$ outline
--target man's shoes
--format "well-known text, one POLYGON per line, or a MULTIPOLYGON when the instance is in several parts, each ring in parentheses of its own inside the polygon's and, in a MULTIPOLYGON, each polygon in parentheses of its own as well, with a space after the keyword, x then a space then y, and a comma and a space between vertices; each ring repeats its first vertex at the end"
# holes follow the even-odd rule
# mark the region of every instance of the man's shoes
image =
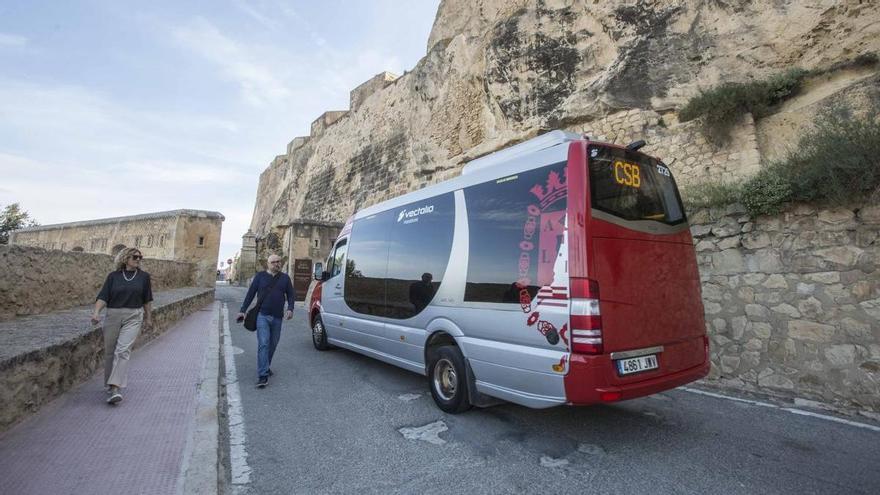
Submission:
POLYGON ((274 374, 272 370, 270 368, 268 371, 268 376, 273 376, 274 374))
POLYGON ((257 384, 257 388, 264 388, 267 386, 268 382, 268 378, 269 377, 265 376, 259 378, 257 384))

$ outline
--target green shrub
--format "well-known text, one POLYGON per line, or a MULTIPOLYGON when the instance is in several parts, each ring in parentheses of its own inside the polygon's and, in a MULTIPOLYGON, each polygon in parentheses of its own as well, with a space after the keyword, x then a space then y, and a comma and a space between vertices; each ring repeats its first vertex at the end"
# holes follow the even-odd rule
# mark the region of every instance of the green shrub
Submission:
POLYGON ((782 165, 787 171, 792 190, 792 199, 805 201, 824 200, 839 204, 874 193, 880 188, 880 122, 871 118, 880 109, 874 108, 867 113, 870 117, 854 118, 849 108, 839 106, 820 113, 814 121, 814 129, 802 136, 797 146, 785 159, 782 165))
POLYGON ((785 202, 790 200, 792 195, 791 185, 782 168, 778 164, 764 169, 743 184, 741 188, 739 200, 745 207, 751 216, 756 216, 764 214, 771 215, 778 213, 785 202))
POLYGON ((793 69, 784 73, 776 75, 766 80, 746 83, 727 83, 692 98, 679 112, 680 121, 685 122, 699 118, 702 119, 703 133, 712 143, 723 144, 729 140, 730 130, 745 113, 751 113, 756 117, 766 115, 773 106, 796 94, 800 89, 808 72, 801 69, 793 69))

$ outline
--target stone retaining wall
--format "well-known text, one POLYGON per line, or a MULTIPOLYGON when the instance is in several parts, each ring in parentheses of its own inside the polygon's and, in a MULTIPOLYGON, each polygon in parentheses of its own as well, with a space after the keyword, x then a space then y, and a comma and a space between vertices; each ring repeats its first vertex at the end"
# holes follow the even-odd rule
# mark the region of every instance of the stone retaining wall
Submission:
POLYGON ((711 340, 712 371, 706 383, 721 387, 816 401, 844 409, 880 413, 880 239, 880 206, 869 205, 824 209, 800 203, 777 216, 749 217, 741 206, 734 205, 724 210, 701 210, 689 218, 701 272, 706 321, 711 340))
MULTIPOLYGON (((108 273, 114 269, 113 257, 109 255, 78 252, 67 252, 15 245, 2 245, 0 249, 0 321, 17 316, 38 314, 93 303, 108 273)), ((194 285, 194 266, 189 263, 145 258, 142 262, 143 269, 150 273, 154 291, 158 291, 194 285)))
MULTIPOLYGON (((36 316, 24 317, 0 323, 0 432, 5 430, 64 392, 88 379, 97 371, 103 368, 103 336, 101 328, 93 328, 89 322, 91 308, 85 307, 36 316)), ((213 301, 215 289, 199 288, 182 288, 156 293, 153 312, 155 325, 152 330, 141 334, 136 343, 137 347, 159 336, 181 319, 213 301)))

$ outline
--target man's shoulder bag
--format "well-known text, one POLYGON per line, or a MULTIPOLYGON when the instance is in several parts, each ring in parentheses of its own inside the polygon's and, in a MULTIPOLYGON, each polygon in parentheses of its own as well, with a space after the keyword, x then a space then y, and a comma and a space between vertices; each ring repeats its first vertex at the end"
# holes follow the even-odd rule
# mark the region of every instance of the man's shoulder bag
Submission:
POLYGON ((280 274, 274 276, 272 281, 268 287, 258 295, 257 304, 249 310, 247 312, 244 319, 243 326, 250 331, 255 331, 256 329, 257 316, 265 298, 274 287, 281 277, 280 274))

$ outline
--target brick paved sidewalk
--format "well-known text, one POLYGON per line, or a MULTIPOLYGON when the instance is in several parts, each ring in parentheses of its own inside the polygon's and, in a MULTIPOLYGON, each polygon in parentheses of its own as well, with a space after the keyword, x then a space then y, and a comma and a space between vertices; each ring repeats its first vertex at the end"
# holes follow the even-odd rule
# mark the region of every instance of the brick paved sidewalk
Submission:
POLYGON ((124 400, 116 406, 106 405, 102 371, 80 386, 66 393, 33 416, 0 435, 0 494, 95 494, 114 493, 171 494, 180 490, 182 464, 188 440, 193 432, 202 364, 212 325, 217 325, 218 306, 216 302, 182 320, 151 344, 133 351, 127 388, 123 390, 124 400))

